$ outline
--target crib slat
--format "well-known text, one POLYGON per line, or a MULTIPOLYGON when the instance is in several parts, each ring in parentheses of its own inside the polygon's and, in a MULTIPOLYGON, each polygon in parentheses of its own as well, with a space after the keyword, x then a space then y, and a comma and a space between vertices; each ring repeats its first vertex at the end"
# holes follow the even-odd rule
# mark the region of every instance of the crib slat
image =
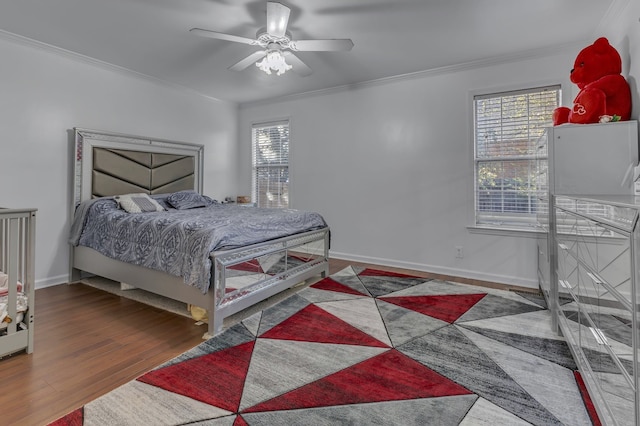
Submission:
POLYGON ((9 334, 15 333, 17 328, 16 326, 17 312, 16 308, 17 298, 17 288, 18 256, 18 219, 13 218, 8 220, 8 245, 9 249, 7 253, 8 257, 7 267, 5 272, 8 276, 8 310, 9 316, 12 320, 8 325, 7 329, 9 334))
POLYGON ((24 291, 28 296, 29 304, 28 317, 23 320, 27 325, 29 331, 26 352, 33 353, 34 343, 35 304, 35 246, 36 212, 34 210, 29 212, 29 217, 27 221, 25 239, 25 273, 23 282, 25 286, 24 291))

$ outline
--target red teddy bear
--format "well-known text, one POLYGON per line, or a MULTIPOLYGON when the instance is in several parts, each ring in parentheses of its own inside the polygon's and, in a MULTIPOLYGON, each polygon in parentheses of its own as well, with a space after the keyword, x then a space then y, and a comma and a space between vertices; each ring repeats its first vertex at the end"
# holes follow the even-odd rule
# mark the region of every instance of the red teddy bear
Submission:
POLYGON ((621 121, 630 119, 631 109, 631 91, 628 83, 621 74, 621 57, 615 48, 611 46, 606 38, 600 37, 593 44, 580 51, 574 62, 574 67, 571 71, 570 80, 578 86, 580 91, 574 100, 572 109, 565 107, 558 107, 553 114, 553 125, 568 123, 584 124, 611 121, 621 121))

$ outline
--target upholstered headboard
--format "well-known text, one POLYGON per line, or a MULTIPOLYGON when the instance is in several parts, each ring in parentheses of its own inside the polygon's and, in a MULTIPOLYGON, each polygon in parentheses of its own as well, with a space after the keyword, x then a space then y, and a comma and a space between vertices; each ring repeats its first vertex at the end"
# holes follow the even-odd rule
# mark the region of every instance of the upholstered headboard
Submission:
POLYGON ((146 193, 151 194, 168 193, 186 189, 193 189, 202 193, 202 164, 203 146, 178 142, 81 129, 75 128, 75 139, 74 207, 85 199, 131 193, 146 193))
POLYGON ((194 170, 195 162, 193 156, 166 154, 99 148, 93 148, 93 171, 91 192, 93 197, 100 197, 130 193, 138 193, 142 192, 150 194, 175 192, 181 190, 194 188, 194 170))

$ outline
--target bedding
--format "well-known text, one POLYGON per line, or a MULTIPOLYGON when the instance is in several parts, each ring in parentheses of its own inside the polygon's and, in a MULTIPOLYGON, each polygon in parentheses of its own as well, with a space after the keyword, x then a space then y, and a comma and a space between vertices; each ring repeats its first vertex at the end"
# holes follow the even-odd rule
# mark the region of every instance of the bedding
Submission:
MULTIPOLYGON (((319 213, 288 209, 249 208, 244 206, 212 203, 206 207, 183 209, 168 208, 167 211, 131 214, 120 209, 113 196, 83 201, 77 208, 71 229, 70 244, 87 246, 110 258, 161 271, 182 278, 186 284, 195 286, 206 294, 210 282, 211 266, 210 253, 214 251, 241 247, 290 235, 327 227, 323 218, 319 213)), ((168 199, 171 194, 152 197, 161 205, 170 205, 168 199)))

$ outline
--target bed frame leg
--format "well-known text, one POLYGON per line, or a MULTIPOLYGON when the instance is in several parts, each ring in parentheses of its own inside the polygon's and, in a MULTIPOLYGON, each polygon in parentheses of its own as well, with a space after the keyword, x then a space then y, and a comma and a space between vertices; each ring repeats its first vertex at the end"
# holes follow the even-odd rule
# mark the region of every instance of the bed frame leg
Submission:
POLYGON ((221 318, 221 315, 217 315, 209 313, 208 327, 208 331, 201 337, 205 340, 209 339, 220 333, 222 330, 222 326, 223 318, 221 318))
POLYGON ((69 276, 69 280, 68 282, 69 284, 77 282, 81 280, 82 276, 81 270, 71 267, 70 270, 69 276))

